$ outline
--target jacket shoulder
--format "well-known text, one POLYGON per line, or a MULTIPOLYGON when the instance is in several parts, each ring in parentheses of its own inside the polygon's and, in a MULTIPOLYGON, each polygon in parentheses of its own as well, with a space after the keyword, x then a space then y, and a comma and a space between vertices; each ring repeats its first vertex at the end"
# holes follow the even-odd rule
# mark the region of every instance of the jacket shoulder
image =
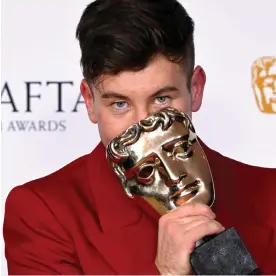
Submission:
POLYGON ((276 168, 269 168, 253 165, 247 164, 238 160, 228 157, 224 155, 213 149, 208 148, 207 151, 208 154, 207 157, 210 158, 211 163, 211 167, 215 170, 220 170, 227 174, 231 174, 243 179, 245 179, 256 182, 261 179, 262 183, 274 184, 276 190, 276 168))
POLYGON ((34 191, 38 193, 42 193, 45 195, 53 193, 56 194, 62 193, 64 195, 66 191, 70 190, 70 186, 80 182, 81 178, 85 174, 86 170, 86 162, 90 155, 84 155, 66 165, 59 169, 45 176, 27 182, 12 189, 10 193, 13 193, 13 190, 30 190, 34 191))
POLYGON ((82 173, 84 164, 87 157, 83 156, 57 171, 49 175, 18 186, 12 189, 8 195, 5 205, 5 213, 3 227, 3 234, 5 242, 5 253, 8 265, 9 274, 68 274, 80 274, 81 270, 75 254, 74 244, 71 237, 72 230, 70 228, 72 217, 67 215, 72 209, 72 187, 77 179, 78 175, 82 173), (65 259, 67 264, 73 265, 65 265, 65 259))
MULTIPOLYGON (((6 214, 17 201, 17 206, 29 206, 29 208, 37 208, 37 206, 41 206, 43 210, 51 212, 63 223, 66 223, 68 218, 67 214, 70 212, 74 213, 74 206, 78 206, 82 201, 87 200, 90 204, 93 209, 93 198, 89 197, 90 195, 89 186, 87 180, 87 164, 89 157, 89 153, 75 160, 54 172, 46 176, 36 179, 15 187, 8 194, 5 205, 6 214)), ((88 171, 93 174, 93 168, 88 171)))

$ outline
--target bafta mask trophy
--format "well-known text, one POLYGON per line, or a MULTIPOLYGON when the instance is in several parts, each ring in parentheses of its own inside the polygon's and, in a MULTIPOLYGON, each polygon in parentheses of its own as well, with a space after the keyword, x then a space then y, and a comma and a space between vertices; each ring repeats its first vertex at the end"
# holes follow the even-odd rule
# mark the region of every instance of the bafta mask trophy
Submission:
MULTIPOLYGON (((172 108, 165 108, 130 127, 120 135, 111 141, 107 147, 107 157, 112 168, 119 178, 126 195, 132 198, 133 194, 141 196, 151 204, 161 215, 171 210, 189 202, 199 202, 212 206, 215 198, 215 193, 213 179, 207 158, 197 138, 192 122, 186 114, 172 108)), ((209 236, 200 241, 191 256, 191 263, 194 273, 200 275, 239 275, 256 274, 257 266, 233 227, 218 235, 209 236)))
POLYGON ((266 113, 272 113, 276 114, 276 57, 270 56, 272 57, 263 57, 258 59, 253 63, 252 68, 252 84, 257 104, 261 112, 266 113))

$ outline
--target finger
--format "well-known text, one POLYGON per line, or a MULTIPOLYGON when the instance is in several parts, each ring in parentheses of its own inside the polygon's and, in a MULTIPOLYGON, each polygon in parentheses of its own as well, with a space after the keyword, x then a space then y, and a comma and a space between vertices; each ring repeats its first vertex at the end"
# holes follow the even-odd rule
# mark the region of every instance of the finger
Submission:
POLYGON ((162 217, 166 216, 168 218, 179 218, 189 216, 204 215, 210 218, 211 219, 215 219, 216 216, 215 215, 211 208, 205 204, 197 203, 188 203, 181 206, 180 206, 166 214, 162 217))
POLYGON ((182 228, 188 225, 197 221, 201 221, 206 222, 210 221, 210 218, 204 215, 199 215, 195 216, 192 216, 180 217, 172 219, 168 222, 168 224, 177 228, 182 227, 182 228))
POLYGON ((172 223, 174 223, 176 228, 180 226, 184 231, 185 232, 187 232, 193 229, 194 228, 198 227, 200 225, 205 223, 209 223, 211 221, 209 217, 202 215, 198 216, 190 216, 183 218, 177 220, 172 223))
POLYGON ((211 222, 199 224, 196 228, 192 228, 188 231, 185 233, 186 237, 186 239, 195 244, 198 240, 200 240, 204 237, 209 235, 218 234, 225 230, 225 229, 219 222, 215 221, 209 221, 211 222))

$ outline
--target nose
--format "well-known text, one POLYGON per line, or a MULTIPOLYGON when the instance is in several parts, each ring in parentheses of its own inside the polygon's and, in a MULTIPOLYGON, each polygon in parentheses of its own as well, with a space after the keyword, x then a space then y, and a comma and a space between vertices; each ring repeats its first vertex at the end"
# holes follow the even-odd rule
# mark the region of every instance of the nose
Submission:
POLYGON ((139 108, 141 109, 137 109, 135 112, 134 117, 136 118, 133 118, 135 122, 139 122, 139 121, 144 119, 151 115, 151 114, 147 108, 139 108))

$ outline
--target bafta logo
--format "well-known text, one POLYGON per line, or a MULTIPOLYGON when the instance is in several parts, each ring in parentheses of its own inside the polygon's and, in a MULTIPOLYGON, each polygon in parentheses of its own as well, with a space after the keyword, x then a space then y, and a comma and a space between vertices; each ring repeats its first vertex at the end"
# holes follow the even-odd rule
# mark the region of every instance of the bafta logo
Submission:
POLYGON ((268 57, 262 57, 258 59, 253 63, 251 72, 252 76, 252 84, 255 97, 257 105, 260 111, 264 113, 276 114, 276 57, 266 56, 268 57))

